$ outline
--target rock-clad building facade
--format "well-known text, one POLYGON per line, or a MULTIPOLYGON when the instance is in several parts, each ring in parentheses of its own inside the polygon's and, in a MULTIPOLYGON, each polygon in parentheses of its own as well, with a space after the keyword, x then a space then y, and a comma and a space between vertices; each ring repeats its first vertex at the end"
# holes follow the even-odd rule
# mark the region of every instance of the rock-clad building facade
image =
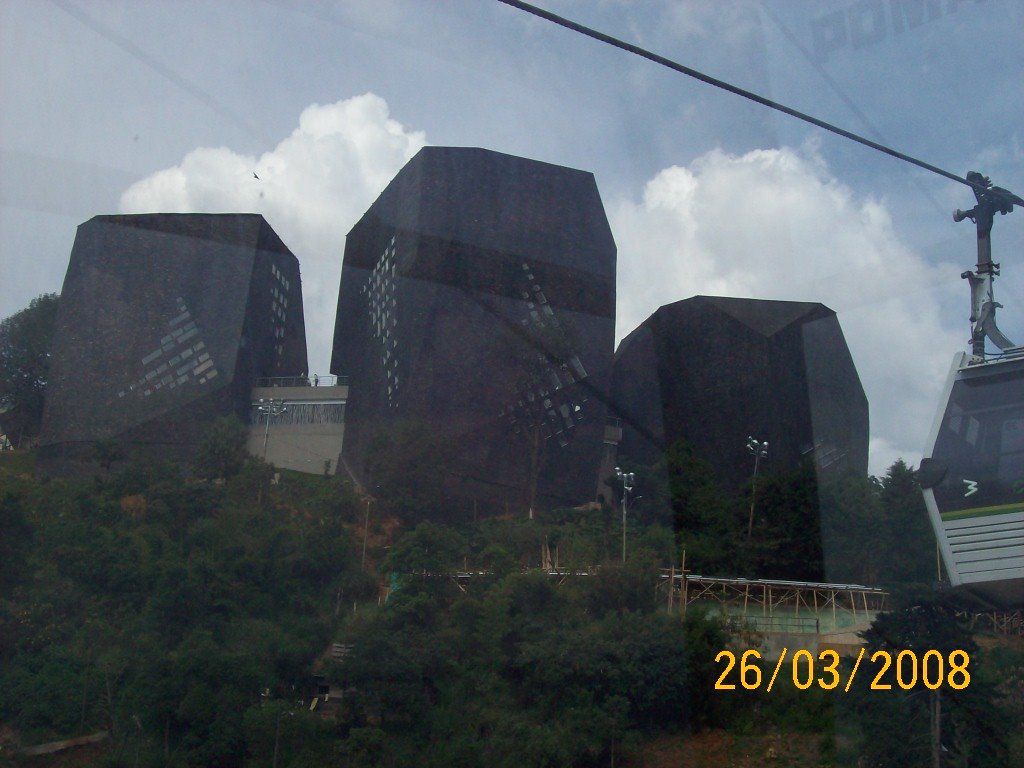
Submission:
POLYGON ((350 386, 343 456, 349 469, 367 488, 375 486, 373 444, 411 427, 424 428, 441 446, 436 471, 444 474, 451 504, 522 509, 581 503, 594 499, 604 431, 608 380, 614 346, 616 248, 592 174, 481 149, 425 147, 399 173, 347 236, 330 371, 347 376, 350 386))
POLYGON ((777 471, 810 460, 822 471, 846 469, 866 475, 868 458, 868 403, 835 313, 822 304, 699 296, 661 307, 621 342, 615 356, 612 391, 615 412, 622 420, 623 435, 619 453, 645 464, 655 464, 667 447, 682 439, 711 466, 725 487, 738 488, 750 480, 753 459, 745 444, 749 435, 769 443, 769 456, 761 471, 777 471))
POLYGON ((167 457, 187 457, 213 418, 230 414, 249 420, 251 390, 258 378, 305 373, 307 361, 299 262, 261 216, 253 214, 145 214, 98 216, 79 226, 63 288, 51 352, 51 366, 41 436, 41 460, 52 469, 73 468, 75 462, 88 459, 95 442, 110 440, 167 457))

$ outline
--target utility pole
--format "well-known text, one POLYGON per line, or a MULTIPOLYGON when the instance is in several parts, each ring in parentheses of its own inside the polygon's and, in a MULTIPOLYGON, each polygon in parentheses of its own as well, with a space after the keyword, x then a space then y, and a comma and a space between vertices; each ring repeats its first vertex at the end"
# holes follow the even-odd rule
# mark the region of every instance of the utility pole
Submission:
POLYGON ((277 768, 278 762, 279 744, 280 738, 281 720, 284 715, 290 716, 294 716, 296 712, 290 711, 282 711, 278 713, 276 720, 274 745, 272 763, 272 768, 277 768))
POLYGON ((932 768, 941 768, 941 702, 939 690, 930 691, 931 703, 930 711, 931 717, 931 756, 932 768))
POLYGON ((682 616, 685 621, 686 616, 688 601, 687 574, 686 565, 686 551, 684 547, 682 551, 682 556, 680 569, 681 573, 681 594, 682 616))

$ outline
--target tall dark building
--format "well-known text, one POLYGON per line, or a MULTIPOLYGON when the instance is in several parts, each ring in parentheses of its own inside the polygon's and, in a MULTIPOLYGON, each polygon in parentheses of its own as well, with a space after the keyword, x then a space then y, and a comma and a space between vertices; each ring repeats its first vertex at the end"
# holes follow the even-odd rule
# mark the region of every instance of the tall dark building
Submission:
POLYGON ((575 504, 594 499, 602 446, 608 381, 614 345, 616 250, 594 179, 589 173, 475 148, 425 147, 404 167, 347 236, 331 370, 350 379, 344 456, 349 468, 367 487, 375 485, 373 443, 414 425, 426 430, 442 448, 434 471, 444 474, 453 505, 516 508, 575 504))
POLYGON ((748 436, 770 443, 766 469, 790 468, 812 459, 820 470, 846 468, 866 475, 868 458, 868 403, 834 311, 820 304, 699 296, 661 307, 621 342, 615 356, 612 391, 613 405, 624 423, 620 454, 651 465, 667 447, 682 439, 713 467, 724 487, 738 488, 750 479, 753 459, 746 446, 748 436))
POLYGON ((305 373, 307 363, 299 262, 262 217, 254 214, 147 214, 97 216, 79 226, 63 288, 51 353, 51 364, 41 436, 41 458, 52 469, 73 469, 76 460, 87 459, 96 441, 111 440, 169 457, 185 457, 201 437, 211 419, 232 413, 248 421, 251 389, 258 378, 305 373))

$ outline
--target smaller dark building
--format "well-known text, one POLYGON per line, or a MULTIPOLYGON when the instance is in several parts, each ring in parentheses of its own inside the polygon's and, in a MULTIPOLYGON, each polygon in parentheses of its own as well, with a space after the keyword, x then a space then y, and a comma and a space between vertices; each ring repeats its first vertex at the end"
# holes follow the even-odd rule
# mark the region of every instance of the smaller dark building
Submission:
POLYGON ((79 461, 91 459, 97 441, 111 441, 167 458, 188 456, 212 419, 231 413, 248 420, 251 390, 258 378, 305 373, 307 358, 298 261, 262 217, 254 214, 143 214, 94 217, 79 227, 64 284, 51 350, 51 365, 41 435, 41 462, 50 471, 73 471, 79 461))
POLYGON ((623 437, 618 453, 644 464, 655 464, 667 447, 682 439, 712 467, 725 488, 738 488, 750 480, 753 459, 746 446, 748 435, 770 443, 766 469, 778 471, 812 459, 820 472, 847 469, 866 474, 868 458, 868 403, 835 313, 822 304, 699 296, 661 307, 620 343, 613 365, 612 398, 614 409, 623 422, 623 437))

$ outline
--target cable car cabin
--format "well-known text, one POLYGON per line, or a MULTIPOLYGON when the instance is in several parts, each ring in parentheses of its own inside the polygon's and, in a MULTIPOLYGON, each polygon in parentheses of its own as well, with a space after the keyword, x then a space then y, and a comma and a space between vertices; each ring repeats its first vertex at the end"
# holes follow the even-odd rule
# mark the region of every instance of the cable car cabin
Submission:
POLYGON ((1024 350, 989 362, 969 365, 970 355, 960 354, 955 359, 919 473, 924 496, 952 585, 961 585, 990 602, 1003 607, 1024 607, 1024 350))

